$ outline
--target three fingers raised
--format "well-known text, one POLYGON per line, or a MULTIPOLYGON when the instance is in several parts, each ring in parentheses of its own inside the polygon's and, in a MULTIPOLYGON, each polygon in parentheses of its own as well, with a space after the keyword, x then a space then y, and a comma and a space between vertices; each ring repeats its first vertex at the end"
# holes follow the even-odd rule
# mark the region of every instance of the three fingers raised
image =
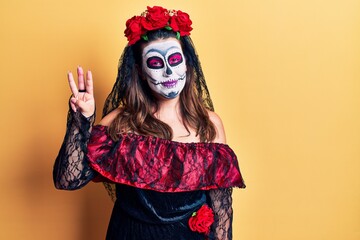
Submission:
POLYGON ((80 66, 77 68, 78 82, 78 87, 76 84, 72 72, 68 72, 68 75, 67 75, 70 88, 72 93, 74 97, 77 97, 80 91, 81 92, 85 92, 91 95, 93 95, 93 83, 92 74, 90 70, 87 71, 86 76, 86 80, 84 80, 84 75, 83 70, 80 66))
POLYGON ((78 108, 84 113, 87 112, 88 108, 86 102, 91 99, 93 100, 93 82, 92 75, 91 71, 87 71, 86 74, 86 79, 84 79, 84 74, 83 69, 79 66, 77 69, 78 85, 76 85, 72 72, 68 72, 67 76, 71 92, 72 92, 72 96, 70 100, 70 105, 73 111, 76 112, 78 108))

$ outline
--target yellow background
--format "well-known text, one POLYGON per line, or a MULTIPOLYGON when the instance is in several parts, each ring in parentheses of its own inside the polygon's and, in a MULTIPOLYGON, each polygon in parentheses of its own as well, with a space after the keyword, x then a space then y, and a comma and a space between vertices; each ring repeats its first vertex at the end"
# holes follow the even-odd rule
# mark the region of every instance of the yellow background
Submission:
POLYGON ((162 5, 168 8, 181 9, 189 13, 193 21, 192 37, 196 45, 216 110, 223 120, 227 134, 228 142, 236 151, 247 186, 246 190, 234 189, 234 240, 301 240, 360 240, 360 0, 282 0, 164 1, 109 1, 0 0, 0 48, 1 158, 0 239, 85 239, 104 239, 111 209, 111 202, 101 184, 91 184, 79 191, 69 192, 55 190, 52 183, 52 166, 64 134, 69 93, 65 73, 79 65, 94 72, 98 117, 106 95, 110 90, 116 77, 118 59, 126 43, 123 33, 126 19, 141 13, 147 5, 162 5))

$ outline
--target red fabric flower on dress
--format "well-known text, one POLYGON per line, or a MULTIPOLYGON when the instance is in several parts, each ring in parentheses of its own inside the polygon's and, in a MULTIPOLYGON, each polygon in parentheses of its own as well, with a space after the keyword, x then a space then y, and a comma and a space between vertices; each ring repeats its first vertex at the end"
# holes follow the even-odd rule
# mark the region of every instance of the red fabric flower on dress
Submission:
POLYGON ((193 213, 189 220, 189 226, 191 230, 196 232, 203 233, 207 235, 209 234, 210 230, 210 226, 213 224, 214 220, 214 215, 212 209, 205 204, 198 211, 193 213))

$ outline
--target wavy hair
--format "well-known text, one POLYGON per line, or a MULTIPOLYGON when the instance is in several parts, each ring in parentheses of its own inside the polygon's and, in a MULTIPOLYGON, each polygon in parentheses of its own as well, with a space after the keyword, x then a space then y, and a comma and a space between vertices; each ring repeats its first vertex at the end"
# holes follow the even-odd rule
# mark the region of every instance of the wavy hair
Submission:
MULTIPOLYGON (((170 140, 174 137, 171 127, 154 116, 159 107, 157 101, 149 87, 147 81, 142 80, 139 71, 142 66, 142 47, 144 43, 159 39, 176 38, 176 34, 172 31, 162 29, 158 30, 147 32, 148 41, 141 39, 136 44, 126 47, 119 62, 117 79, 111 92, 105 102, 103 113, 103 117, 115 108, 120 108, 120 113, 109 126, 108 131, 113 140, 118 140, 119 134, 130 132, 134 132, 143 135, 154 136, 170 140)), ((209 142, 213 141, 216 135, 215 127, 209 118, 208 110, 213 111, 213 105, 206 84, 198 57, 190 37, 186 36, 179 39, 186 59, 187 71, 186 83, 180 94, 180 108, 182 120, 185 127, 190 135, 190 129, 194 129, 201 142, 209 142)))

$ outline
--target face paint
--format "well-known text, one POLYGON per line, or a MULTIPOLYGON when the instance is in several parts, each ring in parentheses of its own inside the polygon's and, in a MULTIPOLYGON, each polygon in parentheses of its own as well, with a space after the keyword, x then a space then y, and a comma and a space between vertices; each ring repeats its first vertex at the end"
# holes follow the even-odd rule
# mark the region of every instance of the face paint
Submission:
POLYGON ((184 87, 186 80, 186 64, 183 52, 180 43, 176 40, 171 39, 163 41, 158 41, 150 43, 143 49, 143 71, 150 88, 155 92, 166 98, 174 98, 178 96, 184 87))

